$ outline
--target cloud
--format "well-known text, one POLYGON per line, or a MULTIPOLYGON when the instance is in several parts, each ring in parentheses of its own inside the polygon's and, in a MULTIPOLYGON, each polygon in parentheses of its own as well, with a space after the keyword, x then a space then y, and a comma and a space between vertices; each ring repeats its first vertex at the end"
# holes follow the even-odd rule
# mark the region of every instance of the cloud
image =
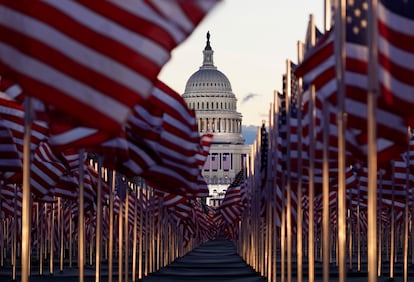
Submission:
POLYGON ((244 97, 243 98, 241 102, 242 103, 244 103, 257 96, 259 96, 259 94, 251 93, 248 94, 244 97))

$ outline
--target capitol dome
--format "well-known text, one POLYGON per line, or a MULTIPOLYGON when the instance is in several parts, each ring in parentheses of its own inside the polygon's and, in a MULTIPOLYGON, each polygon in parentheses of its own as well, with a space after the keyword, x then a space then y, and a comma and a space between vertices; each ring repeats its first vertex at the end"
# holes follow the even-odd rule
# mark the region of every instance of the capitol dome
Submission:
POLYGON ((185 93, 197 93, 195 92, 203 93, 207 93, 212 92, 217 93, 232 92, 231 84, 227 77, 220 71, 215 68, 203 68, 203 65, 199 70, 192 75, 187 82, 185 90, 185 93))
POLYGON ((213 143, 234 144, 244 144, 244 139, 241 132, 242 126, 242 115, 237 110, 237 99, 232 90, 231 83, 225 74, 218 70, 213 61, 213 51, 210 44, 210 35, 208 32, 206 45, 203 51, 203 63, 199 70, 191 75, 186 84, 185 91, 182 96, 189 108, 194 110, 197 118, 199 130, 202 133, 208 132, 214 134, 213 143))

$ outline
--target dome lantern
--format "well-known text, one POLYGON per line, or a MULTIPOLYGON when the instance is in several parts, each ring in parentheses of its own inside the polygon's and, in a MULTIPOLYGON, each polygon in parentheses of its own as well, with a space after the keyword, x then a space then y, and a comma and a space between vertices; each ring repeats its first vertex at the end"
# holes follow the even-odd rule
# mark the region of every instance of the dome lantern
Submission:
POLYGON ((214 65, 213 58, 213 54, 214 52, 211 47, 210 42, 210 34, 208 31, 206 36, 207 38, 207 40, 206 45, 203 52, 203 64, 200 68, 200 69, 211 68, 216 69, 216 67, 214 65))

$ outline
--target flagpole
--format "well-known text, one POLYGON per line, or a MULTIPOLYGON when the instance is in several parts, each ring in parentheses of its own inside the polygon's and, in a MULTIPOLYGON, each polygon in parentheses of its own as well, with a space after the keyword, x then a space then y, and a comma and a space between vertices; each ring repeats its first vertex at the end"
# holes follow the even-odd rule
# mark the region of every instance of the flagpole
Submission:
POLYGON ((345 80, 344 76, 345 62, 345 34, 346 0, 338 0, 336 10, 337 10, 335 23, 336 29, 335 36, 335 47, 336 70, 338 101, 338 111, 337 115, 338 131, 338 222, 338 251, 339 256, 338 260, 339 272, 339 282, 345 282, 346 278, 346 198, 345 175, 346 166, 345 161, 345 132, 346 128, 345 121, 345 80))
POLYGON ((64 217, 64 212, 63 205, 61 197, 58 197, 58 222, 60 234, 60 263, 59 268, 60 266, 60 272, 63 272, 64 262, 64 217))
MULTIPOLYGON (((280 247, 281 251, 280 252, 280 262, 281 282, 285 282, 285 275, 286 277, 285 270, 285 259, 286 253, 285 255, 286 249, 286 241, 285 237, 286 233, 286 221, 285 219, 286 215, 286 211, 284 198, 285 198, 284 188, 281 188, 282 192, 282 200, 283 198, 281 205, 282 205, 281 210, 281 216, 280 247)), ((282 187, 285 187, 285 183, 286 179, 285 172, 281 172, 282 182, 282 187)))
POLYGON ((357 271, 360 272, 361 270, 361 226, 360 217, 361 215, 360 210, 361 206, 360 203, 361 199, 360 194, 360 180, 358 176, 357 179, 357 185, 358 193, 357 212, 357 271))
POLYGON ((132 281, 135 282, 136 278, 136 264, 137 236, 137 217, 138 199, 137 201, 138 195, 138 186, 135 178, 134 185, 134 212, 133 231, 133 236, 132 263, 132 281))
POLYGON ((409 235, 409 191, 408 193, 410 186, 410 170, 409 149, 409 138, 408 141, 408 148, 406 158, 406 177, 405 181, 406 189, 406 194, 404 214, 404 235, 403 254, 404 252, 403 261, 403 274, 404 282, 408 282, 408 261, 409 235))
MULTIPOLYGON (((148 242, 149 254, 148 261, 149 259, 148 268, 148 274, 152 273, 153 271, 153 259, 154 251, 153 253, 154 241, 154 216, 149 216, 149 235, 148 242)), ((150 192, 150 206, 151 214, 153 215, 155 210, 154 197, 153 190, 151 187, 150 192)))
POLYGON ((347 210, 348 224, 347 228, 348 230, 348 264, 349 264, 348 268, 351 272, 352 271, 353 263, 353 238, 352 219, 352 198, 348 201, 349 205, 349 206, 347 210))
MULTIPOLYGON (((264 276, 267 277, 267 281, 270 282, 272 273, 271 265, 272 255, 271 256, 272 250, 272 239, 271 239, 273 231, 272 230, 272 216, 271 209, 273 198, 271 177, 272 173, 271 166, 272 168, 272 147, 273 149, 272 143, 274 131, 273 130, 273 119, 272 121, 273 108, 272 103, 270 103, 269 112, 269 154, 267 168, 267 173, 268 177, 266 180, 266 185, 265 189, 269 199, 266 203, 266 231, 265 236, 266 240, 265 255, 265 271, 264 276)), ((239 238, 239 242, 243 239, 239 238)))
POLYGON ((44 223, 44 213, 45 209, 44 208, 45 204, 43 202, 40 208, 40 242, 39 261, 39 274, 42 275, 43 275, 43 259, 44 241, 44 235, 45 237, 44 231, 44 227, 43 229, 44 223))
POLYGON ((138 255, 138 262, 139 260, 138 269, 138 279, 140 282, 143 278, 143 250, 143 240, 144 216, 144 211, 143 190, 143 182, 141 179, 141 184, 139 188, 140 211, 139 224, 139 234, 138 255))
MULTIPOLYGON (((382 229, 383 231, 381 216, 377 217, 378 224, 377 222, 378 227, 377 227, 380 232, 378 232, 378 245, 377 260, 378 258, 377 265, 377 276, 380 277, 382 272, 382 229)), ((378 202, 379 204, 376 211, 380 215, 382 214, 383 191, 383 170, 379 170, 379 182, 378 186, 380 190, 379 194, 379 198, 378 202)), ((389 255, 389 250, 389 246, 387 246, 387 255, 389 255)), ((390 244, 388 240, 387 239, 387 243, 390 244)))
POLYGON ((49 262, 49 274, 53 275, 54 271, 54 236, 55 216, 55 205, 54 200, 55 202, 55 197, 53 197, 53 200, 51 204, 51 208, 50 233, 50 238, 49 245, 50 243, 49 262))
POLYGON ((286 126, 287 130, 286 139, 286 157, 287 155, 286 164, 286 239, 287 261, 287 281, 291 282, 292 276, 292 246, 291 213, 292 215, 291 208, 291 144, 290 140, 291 136, 291 116, 290 118, 291 112, 290 106, 291 94, 291 62, 288 58, 286 61, 286 91, 285 95, 286 117, 286 126))
POLYGON ((109 237, 108 241, 109 246, 108 247, 109 251, 108 256, 108 282, 112 282, 113 278, 113 245, 114 235, 113 237, 114 229, 114 206, 113 208, 114 200, 114 190, 116 178, 116 174, 115 170, 113 170, 111 175, 111 179, 109 197, 109 237))
POLYGON ((161 229, 162 225, 161 220, 163 215, 162 210, 162 206, 163 198, 160 198, 158 204, 158 219, 157 224, 156 251, 156 258, 155 263, 156 261, 155 269, 153 270, 157 271, 160 269, 161 253, 161 229))
POLYGON ((130 195, 129 188, 129 182, 127 182, 126 196, 125 201, 125 217, 124 224, 125 232, 124 230, 125 236, 125 251, 124 269, 125 273, 124 274, 124 278, 125 282, 129 281, 128 280, 129 270, 128 268, 129 264, 129 217, 129 193, 130 195))
POLYGON ((406 198, 404 212, 404 234, 403 253, 403 281, 406 282, 408 281, 408 240, 409 220, 409 211, 408 206, 409 204, 408 189, 406 193, 406 198))
POLYGON ((145 252, 144 264, 144 268, 143 272, 144 277, 148 276, 149 262, 149 250, 150 252, 149 245, 149 238, 150 238, 149 234, 150 230, 149 219, 149 215, 151 207, 150 203, 151 197, 149 192, 151 188, 148 185, 146 188, 146 193, 147 201, 145 213, 145 232, 143 245, 145 252))
MULTIPOLYGON (((314 177, 315 169, 314 165, 315 151, 315 120, 316 108, 315 104, 316 100, 316 94, 315 85, 312 84, 310 87, 311 95, 309 105, 310 118, 309 125, 309 173, 308 196, 308 262, 308 278, 309 282, 313 282, 315 278, 315 245, 314 222, 314 177)), ((316 41, 315 26, 313 14, 309 14, 309 19, 311 26, 311 45, 315 47, 316 41)))
POLYGON ((69 268, 72 268, 72 253, 73 243, 72 239, 73 227, 72 208, 72 203, 71 201, 69 208, 69 268))
MULTIPOLYGON (((18 226, 17 221, 17 186, 16 184, 14 185, 15 189, 14 207, 13 230, 13 236, 12 240, 13 240, 12 250, 11 259, 13 267, 12 268, 12 280, 14 281, 16 280, 17 268, 17 230, 18 226)), ((23 277, 22 275, 22 279, 23 281, 23 277)))
POLYGON ((28 282, 29 278, 30 250, 30 234, 31 230, 30 213, 31 208, 30 205, 31 196, 30 185, 30 151, 31 129, 32 118, 31 115, 31 99, 27 96, 25 97, 24 106, 25 110, 24 123, 23 158, 23 178, 22 201, 22 245, 21 272, 21 276, 22 282, 28 282))
POLYGON ((98 155, 97 166, 98 181, 97 190, 97 194, 96 217, 96 232, 95 241, 96 239, 95 248, 95 282, 99 282, 101 277, 101 247, 102 239, 101 241, 102 227, 102 157, 98 155))
POLYGON ((315 87, 313 83, 310 90, 311 96, 309 102, 310 119, 309 124, 309 173, 308 196, 308 281, 313 282, 315 278, 315 260, 314 219, 314 175, 315 171, 314 167, 315 135, 314 129, 315 123, 315 87))
POLYGON ((329 189, 329 130, 330 117, 329 103, 325 100, 323 103, 323 153, 323 211, 322 220, 323 228, 322 232, 323 251, 323 282, 329 282, 329 273, 330 251, 330 242, 329 238, 330 234, 330 230, 329 223, 330 225, 329 214, 329 202, 330 200, 329 189))
POLYGON ((85 236, 84 215, 84 162, 83 158, 84 154, 84 149, 79 150, 79 189, 78 202, 79 200, 78 207, 78 256, 79 278, 79 282, 84 282, 84 275, 85 253, 85 239, 84 234, 85 236))
MULTIPOLYGON (((278 121, 278 110, 277 112, 279 102, 278 101, 278 95, 277 91, 274 91, 273 115, 273 119, 274 131, 275 132, 273 140, 275 148, 274 149, 274 155, 272 159, 273 159, 275 169, 275 173, 271 175, 276 179, 271 183, 276 183, 277 178, 276 176, 278 159, 279 157, 277 153, 278 143, 277 135, 279 134, 278 130, 276 130, 279 122, 278 121)), ((277 277, 277 249, 278 245, 277 230, 276 224, 274 219, 274 225, 273 229, 274 231, 272 245, 273 247, 272 272, 274 279, 273 281, 276 281, 277 277)), ((275 219, 276 217, 276 206, 274 203, 272 206, 272 212, 275 219)), ((276 196, 276 191, 273 191, 275 198, 276 196)), ((277 184, 275 188, 273 189, 277 189, 277 184)))
MULTIPOLYGON (((302 96, 303 94, 302 79, 300 76, 298 79, 298 88, 297 115, 298 125, 297 129, 298 143, 297 145, 298 149, 298 161, 297 170, 298 174, 297 185, 297 239, 296 247, 297 269, 297 281, 302 282, 303 278, 303 226, 303 218, 302 195, 302 155, 302 96)), ((297 45, 298 49, 298 63, 302 63, 304 54, 303 43, 298 41, 297 45)))
POLYGON ((329 0, 325 0, 324 3, 324 28, 325 32, 329 30, 331 26, 331 1, 329 0))
POLYGON ((377 0, 369 0, 368 17, 368 47, 370 51, 369 53, 368 76, 368 98, 367 102, 368 126, 368 195, 368 238, 370 238, 368 245, 368 266, 369 272, 368 274, 369 282, 373 282, 377 281, 376 273, 377 265, 377 244, 376 240, 377 236, 377 226, 376 222, 377 218, 377 171, 376 120, 376 101, 378 89, 378 69, 377 28, 377 0))
MULTIPOLYGON (((120 198, 119 210, 118 223, 118 282, 122 282, 123 274, 122 276, 123 266, 123 204, 124 204, 122 199, 120 198)), ((124 185, 123 183, 119 183, 118 185, 124 185)))
POLYGON ((395 249, 395 210, 394 212, 395 206, 394 207, 395 201, 395 197, 394 193, 395 187, 394 177, 395 171, 395 163, 396 162, 392 161, 392 189, 391 210, 391 224, 390 222, 391 228, 390 241, 391 247, 390 247, 389 268, 389 279, 392 280, 394 279, 394 275, 395 249))
MULTIPOLYGON (((3 205, 3 201, 1 199, 0 201, 0 219, 1 217, 0 226, 0 233, 1 237, 0 242, 0 267, 3 267, 4 265, 4 252, 3 254, 4 246, 4 241, 6 237, 4 233, 4 227, 5 217, 2 216, 3 205)), ((0 194, 2 187, 0 183, 0 185, 0 194)))
MULTIPOLYGON (((1 222, 0 223, 0 233, 1 237, 0 242, 0 267, 4 267, 4 242, 7 237, 5 234, 5 217, 2 213, 1 210, 3 210, 3 202, 4 201, 0 200, 0 218, 2 218, 1 222)), ((0 193, 2 188, 2 187, 0 184, 0 193)))
MULTIPOLYGON (((89 232, 89 237, 86 243, 89 244, 89 265, 92 266, 93 264, 93 253, 94 255, 93 248, 94 244, 93 243, 93 236, 94 236, 93 232, 89 232)), ((91 212, 89 215, 89 222, 90 226, 93 220, 93 216, 91 212)), ((85 234, 85 239, 86 237, 86 232, 85 234)))

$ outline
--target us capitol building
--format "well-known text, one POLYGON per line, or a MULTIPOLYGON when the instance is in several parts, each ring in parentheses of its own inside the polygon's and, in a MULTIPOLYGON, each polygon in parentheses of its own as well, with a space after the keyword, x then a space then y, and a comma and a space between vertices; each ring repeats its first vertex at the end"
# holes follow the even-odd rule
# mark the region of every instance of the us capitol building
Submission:
POLYGON ((208 31, 206 45, 203 51, 203 63, 199 70, 190 76, 186 84, 185 91, 182 96, 189 108, 194 110, 198 123, 198 127, 201 134, 209 132, 213 134, 213 144, 211 145, 209 155, 204 166, 202 173, 209 187, 210 195, 207 200, 207 204, 214 207, 218 206, 223 198, 227 188, 232 182, 239 171, 245 166, 249 152, 250 154, 250 146, 246 145, 242 133, 242 117, 241 113, 237 112, 237 99, 232 90, 231 84, 225 74, 218 70, 213 61, 213 51, 210 44, 210 35, 208 31))

